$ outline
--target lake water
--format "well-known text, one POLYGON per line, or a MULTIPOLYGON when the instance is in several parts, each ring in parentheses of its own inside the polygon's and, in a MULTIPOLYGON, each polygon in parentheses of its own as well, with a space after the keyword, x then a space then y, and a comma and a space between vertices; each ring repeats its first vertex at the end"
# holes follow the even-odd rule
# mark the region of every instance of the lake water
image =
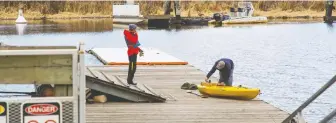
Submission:
MULTIPOLYGON (((328 25, 319 21, 306 22, 294 21, 289 22, 271 22, 270 24, 223 26, 224 27, 201 26, 196 26, 184 27, 180 29, 154 30, 149 30, 144 27, 139 30, 139 39, 143 47, 154 47, 159 49, 176 57, 187 61, 191 64, 205 72, 209 71, 215 61, 222 57, 231 58, 235 63, 236 67, 234 73, 234 85, 242 84, 251 87, 257 87, 261 89, 263 93, 258 97, 279 108, 288 112, 292 112, 336 74, 336 69, 336 28, 336 24, 328 25)), ((100 20, 70 20, 64 21, 60 20, 46 21, 34 21, 25 26, 17 26, 11 21, 4 21, 0 22, 0 42, 12 45, 77 45, 79 41, 84 41, 87 49, 98 47, 125 47, 122 31, 128 26, 122 25, 113 25, 111 20, 107 19, 100 20)), ((335 85, 330 88, 315 101, 304 110, 304 116, 308 122, 317 122, 336 108, 336 89, 335 85)), ((11 85, 1 86, 0 89, 6 91, 17 89, 29 91, 32 87, 29 85, 20 87, 11 85)), ((88 65, 102 65, 93 57, 88 55, 86 59, 88 65)))

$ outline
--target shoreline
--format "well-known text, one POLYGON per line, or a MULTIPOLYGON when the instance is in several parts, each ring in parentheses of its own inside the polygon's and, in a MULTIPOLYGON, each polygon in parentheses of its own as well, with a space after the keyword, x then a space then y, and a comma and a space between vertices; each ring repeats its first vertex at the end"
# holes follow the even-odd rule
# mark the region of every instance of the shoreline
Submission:
MULTIPOLYGON (((269 19, 323 19, 325 12, 323 11, 309 11, 311 10, 303 11, 289 11, 273 10, 271 11, 255 11, 253 16, 264 16, 268 18, 269 19)), ((56 14, 50 14, 42 15, 41 13, 35 12, 27 12, 23 14, 26 20, 43 20, 64 19, 90 19, 113 18, 112 14, 93 13, 87 14, 82 14, 70 12, 63 12, 56 14)), ((214 12, 207 12, 200 15, 196 12, 183 11, 185 12, 181 12, 181 17, 184 19, 194 19, 211 18, 214 12)), ((12 13, 8 13, 2 12, 0 10, 0 20, 16 20, 17 18, 17 14, 16 12, 12 13)), ((152 15, 163 15, 163 12, 161 12, 157 14, 149 14, 152 15)), ((333 11, 333 16, 336 16, 336 11, 333 11)), ((223 12, 224 14, 228 14, 227 12, 223 12)), ((149 16, 147 15, 143 15, 144 17, 149 16)))
MULTIPOLYGON (((68 20, 75 19, 106 19, 110 18, 113 19, 113 17, 111 16, 80 16, 78 17, 74 16, 72 17, 25 17, 26 20, 46 20, 63 19, 70 19, 68 20)), ((308 19, 306 20, 313 19, 323 19, 323 16, 265 16, 269 19, 308 19)), ((182 19, 199 19, 206 18, 210 18, 212 17, 206 16, 202 17, 196 16, 194 17, 190 16, 192 17, 182 17, 182 19)), ((15 20, 18 18, 10 17, 0 17, 0 20, 15 20)))

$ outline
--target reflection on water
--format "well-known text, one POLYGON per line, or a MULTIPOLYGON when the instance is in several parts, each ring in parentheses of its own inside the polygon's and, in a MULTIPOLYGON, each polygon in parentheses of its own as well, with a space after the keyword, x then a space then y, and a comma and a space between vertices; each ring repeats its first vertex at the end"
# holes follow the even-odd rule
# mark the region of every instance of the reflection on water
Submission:
POLYGON ((27 25, 28 24, 16 24, 16 30, 18 34, 19 35, 23 35, 25 31, 25 29, 27 25))
MULTIPOLYGON (((78 32, 100 32, 113 31, 113 29, 124 29, 128 28, 128 25, 117 24, 113 24, 113 20, 111 19, 78 19, 66 20, 57 19, 53 20, 30 20, 28 24, 25 26, 19 26, 15 27, 15 23, 13 20, 9 20, 1 21, 0 24, 0 34, 3 35, 13 35, 20 34, 18 35, 27 34, 34 34, 43 32, 44 33, 57 33, 78 32)), ((184 28, 182 29, 195 28, 200 28, 200 26, 186 26, 188 27, 175 25, 170 28, 165 30, 174 30, 174 29, 178 30, 184 28)), ((138 29, 140 30, 145 29, 149 29, 145 26, 139 26, 138 29)))
MULTIPOLYGON (((40 32, 47 33, 57 33, 80 32, 100 32, 113 31, 113 29, 124 29, 129 27, 127 25, 117 24, 113 24, 113 19, 56 19, 52 20, 29 20, 28 24, 24 26, 23 25, 15 26, 15 21, 11 20, 4 20, 0 21, 0 35, 16 35, 31 34, 42 33, 40 32)), ((220 25, 198 26, 171 25, 169 29, 163 29, 169 31, 175 30, 177 31, 181 29, 193 29, 207 27, 239 27, 237 28, 243 27, 243 28, 247 27, 251 27, 251 24, 242 24, 238 25, 220 25)), ((318 22, 322 21, 318 19, 309 20, 305 19, 300 20, 300 19, 293 20, 287 19, 289 20, 270 20, 270 22, 266 24, 257 24, 259 25, 282 24, 297 23, 318 22)), ((148 30, 147 26, 139 26, 139 30, 144 30, 142 29, 148 30)), ((150 29, 153 30, 163 30, 161 29, 150 29)))
MULTIPOLYGON (((94 20, 96 19, 76 20, 63 20, 59 19, 61 20, 30 20, 25 29, 26 34, 39 33, 43 32, 46 33, 52 33, 57 32, 55 33, 62 32, 98 32, 111 31, 113 28, 113 24, 111 19, 102 19, 94 20)), ((1 21, 0 23, 1 27, 0 25, 1 34, 11 35, 13 34, 17 34, 14 29, 15 28, 14 23, 16 23, 11 20, 7 20, 5 21, 1 21)))
POLYGON ((333 32, 334 31, 333 27, 334 29, 334 24, 336 23, 326 23, 327 26, 330 32, 333 32))

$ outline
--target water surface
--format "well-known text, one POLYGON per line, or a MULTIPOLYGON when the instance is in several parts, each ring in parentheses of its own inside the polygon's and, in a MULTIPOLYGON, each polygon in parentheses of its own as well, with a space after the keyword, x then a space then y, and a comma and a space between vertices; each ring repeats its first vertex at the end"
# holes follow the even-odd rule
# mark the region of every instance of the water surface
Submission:
MULTIPOLYGON (((324 84, 335 75, 336 67, 336 39, 336 31, 335 24, 328 25, 319 21, 314 21, 307 23, 296 21, 289 21, 285 22, 272 22, 269 24, 247 25, 240 25, 216 27, 210 26, 190 26, 179 29, 153 30, 148 30, 143 26, 139 31, 139 39, 143 47, 154 47, 186 61, 205 72, 209 71, 216 60, 223 57, 230 58, 235 62, 236 67, 234 73, 234 85, 242 84, 251 87, 257 87, 261 89, 262 93, 259 97, 267 102, 288 112, 292 112, 324 84)), ((13 45, 77 45, 79 41, 84 41, 86 45, 86 49, 97 47, 125 47, 122 30, 128 26, 122 25, 114 25, 110 19, 103 19, 101 20, 84 20, 64 21, 60 20, 44 21, 35 21, 25 26, 17 26, 10 22, 4 22, 0 23, 0 42, 13 45)), ((336 92, 336 86, 332 86, 313 103, 304 110, 304 115, 308 122, 317 122, 336 108, 336 96, 332 95, 336 92)), ((102 64, 93 57, 88 55, 86 59, 88 65, 100 65, 102 64)), ((1 86, 0 90, 8 90, 20 88, 24 88, 29 92, 29 86, 19 87, 15 86, 1 86)), ((219 76, 216 72, 213 76, 219 76)))

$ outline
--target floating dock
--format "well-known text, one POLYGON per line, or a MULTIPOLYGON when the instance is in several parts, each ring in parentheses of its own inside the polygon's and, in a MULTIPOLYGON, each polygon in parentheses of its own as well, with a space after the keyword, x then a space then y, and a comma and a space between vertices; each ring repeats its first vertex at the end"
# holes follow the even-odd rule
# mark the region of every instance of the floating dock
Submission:
MULTIPOLYGON (((153 48, 141 48, 144 52, 144 56, 142 57, 138 56, 137 61, 137 65, 184 65, 188 64, 188 62, 181 60, 161 51, 157 49, 153 48)), ((103 64, 108 65, 128 65, 128 63, 127 48, 95 48, 89 51, 91 53, 100 60, 103 64)))
MULTIPOLYGON (((268 21, 267 17, 241 17, 237 18, 233 18, 228 20, 221 21, 222 24, 248 24, 263 23, 267 23, 268 21)), ((213 24, 218 23, 214 20, 212 20, 208 22, 210 23, 208 24, 213 24)))
MULTIPOLYGON (((204 79, 205 73, 183 61, 183 64, 172 64, 169 62, 176 62, 178 63, 182 61, 169 55, 165 55, 158 57, 150 56, 157 54, 158 50, 148 50, 146 47, 145 54, 146 59, 141 60, 138 56, 140 65, 137 66, 137 71, 135 75, 134 81, 151 87, 155 92, 170 96, 164 103, 141 103, 119 102, 110 102, 102 104, 87 104, 86 107, 86 116, 87 123, 97 123, 122 122, 154 123, 161 122, 173 123, 177 122, 190 123, 198 122, 207 123, 213 122, 224 123, 233 123, 237 122, 242 123, 279 123, 289 115, 289 114, 261 100, 257 99, 246 101, 217 98, 202 98, 192 94, 188 93, 180 88, 182 84, 186 82, 198 84, 204 79), (153 63, 161 62, 160 66, 153 63), (164 62, 169 64, 162 64, 164 62)), ((126 79, 128 70, 126 50, 122 50, 119 48, 106 48, 104 49, 98 48, 93 49, 95 56, 106 64, 112 64, 112 65, 89 67, 88 68, 106 72, 105 78, 115 78, 116 76, 121 79, 126 79)), ((164 54, 161 50, 158 54, 164 54)), ((214 80, 217 78, 212 78, 210 79, 214 80)))
POLYGON ((116 24, 122 24, 126 25, 131 24, 142 24, 146 22, 144 21, 148 21, 146 19, 142 18, 129 18, 123 17, 125 18, 119 17, 120 18, 115 17, 114 19, 113 17, 113 23, 116 24))
POLYGON ((267 23, 268 21, 267 17, 247 17, 245 18, 234 18, 229 20, 225 20, 221 22, 224 24, 247 24, 262 23, 267 23))
POLYGON ((254 8, 252 2, 238 2, 238 8, 230 8, 230 12, 229 19, 225 19, 222 17, 217 15, 221 15, 220 13, 216 13, 214 16, 214 20, 209 21, 209 24, 216 24, 220 23, 225 24, 248 24, 263 23, 267 23, 268 21, 267 17, 261 16, 252 16, 254 12, 254 8))

